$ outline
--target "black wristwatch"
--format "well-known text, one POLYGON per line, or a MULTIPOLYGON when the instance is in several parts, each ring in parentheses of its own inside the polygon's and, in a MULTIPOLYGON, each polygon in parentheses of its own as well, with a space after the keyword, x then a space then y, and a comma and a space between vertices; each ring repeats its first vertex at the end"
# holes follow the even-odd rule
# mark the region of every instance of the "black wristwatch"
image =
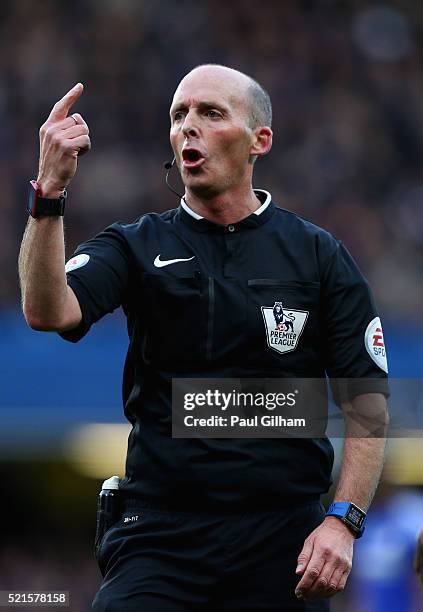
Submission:
POLYGON ((41 191, 39 185, 35 180, 31 180, 30 185, 28 198, 27 211, 33 218, 37 218, 41 216, 64 216, 65 204, 67 196, 66 190, 64 190, 61 196, 57 199, 50 199, 41 197, 41 191))

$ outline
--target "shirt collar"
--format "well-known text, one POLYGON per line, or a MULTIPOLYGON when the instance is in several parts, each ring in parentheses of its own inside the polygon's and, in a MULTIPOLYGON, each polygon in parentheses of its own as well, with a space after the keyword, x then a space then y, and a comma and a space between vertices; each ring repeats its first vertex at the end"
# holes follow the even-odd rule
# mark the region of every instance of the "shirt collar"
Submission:
MULTIPOLYGON (((271 194, 265 190, 259 189, 253 189, 254 192, 262 203, 262 205, 252 213, 258 216, 263 212, 264 212, 269 205, 271 201, 271 194)), ((199 215, 189 207, 183 196, 180 202, 182 208, 192 217, 197 220, 203 219, 203 217, 199 215)))

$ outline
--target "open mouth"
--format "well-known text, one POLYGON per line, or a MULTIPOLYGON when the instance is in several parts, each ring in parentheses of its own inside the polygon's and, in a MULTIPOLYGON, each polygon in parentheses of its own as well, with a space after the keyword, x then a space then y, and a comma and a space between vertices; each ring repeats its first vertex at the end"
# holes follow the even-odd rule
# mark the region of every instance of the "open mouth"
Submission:
POLYGON ((182 163, 185 168, 196 168, 202 165, 205 160, 205 158, 201 152, 197 149, 193 148, 188 148, 188 147, 182 150, 182 163))

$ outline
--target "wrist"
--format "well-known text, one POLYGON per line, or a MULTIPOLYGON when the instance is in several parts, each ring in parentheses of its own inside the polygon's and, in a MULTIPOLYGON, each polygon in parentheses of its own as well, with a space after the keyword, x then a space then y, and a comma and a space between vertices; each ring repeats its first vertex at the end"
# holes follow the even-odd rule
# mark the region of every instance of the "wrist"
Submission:
POLYGON ((65 187, 60 187, 56 185, 50 181, 41 179, 37 179, 37 183, 40 191, 40 196, 44 198, 51 199, 57 199, 61 197, 64 193, 65 187))
POLYGON ((333 516, 326 516, 324 519, 324 523, 337 531, 341 534, 348 534, 354 541, 356 538, 356 534, 341 520, 337 517, 333 516))
POLYGON ((67 196, 66 190, 60 191, 56 187, 51 187, 44 183, 43 188, 36 181, 32 180, 30 182, 27 206, 28 213, 34 218, 45 217, 43 216, 59 217, 64 215, 66 198, 67 196))
POLYGON ((360 538, 363 534, 365 530, 366 516, 366 512, 352 502, 344 501, 333 501, 330 505, 326 513, 326 517, 332 517, 337 521, 343 523, 356 538, 360 538))

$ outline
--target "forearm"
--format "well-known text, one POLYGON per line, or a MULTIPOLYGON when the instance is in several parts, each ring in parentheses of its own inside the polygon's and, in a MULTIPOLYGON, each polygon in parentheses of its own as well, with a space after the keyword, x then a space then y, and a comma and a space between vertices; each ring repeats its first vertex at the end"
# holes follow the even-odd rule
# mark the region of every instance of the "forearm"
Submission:
POLYGON ((372 500, 378 484, 383 466, 386 440, 379 438, 365 439, 367 438, 346 438, 344 445, 344 451, 341 471, 334 498, 335 501, 349 501, 354 503, 366 512, 372 500))
POLYGON ((388 422, 388 416, 386 400, 382 394, 364 394, 355 398, 346 413, 346 435, 344 444, 342 466, 334 498, 335 501, 351 501, 367 512, 379 482, 384 462, 386 442, 386 429, 388 422), (371 428, 370 422, 373 428, 373 434, 379 437, 357 437, 358 428, 368 435, 371 428))
MULTIPOLYGON (((65 254, 63 220, 61 216, 41 216, 29 219, 23 239, 19 256, 19 274, 21 287, 23 311, 28 324, 35 329, 45 331, 62 331, 75 328, 81 320, 82 314, 77 298, 67 283, 65 269, 65 254)), ((80 115, 76 113, 68 117, 69 110, 80 96, 83 90, 82 84, 78 83, 60 100, 54 105, 47 120, 40 128, 40 148, 39 171, 37 181, 41 197, 48 199, 57 199, 70 182, 76 172, 78 156, 91 149, 88 126, 80 115)))
POLYGON ((37 219, 30 217, 22 241, 19 257, 19 273, 21 288, 23 311, 28 324, 37 329, 53 329, 60 326, 64 316, 67 294, 67 286, 65 270, 65 253, 63 223, 62 217, 41 217, 37 219))

